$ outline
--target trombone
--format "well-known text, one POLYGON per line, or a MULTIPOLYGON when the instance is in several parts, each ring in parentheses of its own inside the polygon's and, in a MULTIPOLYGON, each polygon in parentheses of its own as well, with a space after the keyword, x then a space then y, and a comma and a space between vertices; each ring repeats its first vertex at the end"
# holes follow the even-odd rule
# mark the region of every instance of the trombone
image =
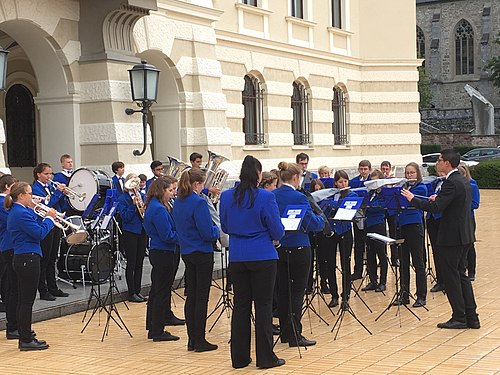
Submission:
MULTIPOLYGON (((64 231, 70 230, 74 232, 80 230, 80 226, 72 223, 64 219, 65 214, 56 211, 56 217, 54 221, 55 226, 56 226, 64 231)), ((33 200, 34 207, 32 207, 33 211, 40 217, 45 218, 47 214, 51 209, 51 208, 41 203, 37 203, 33 200)))
MULTIPOLYGON (((70 198, 71 199, 78 199, 78 201, 82 202, 84 201, 86 197, 86 193, 85 192, 81 193, 78 193, 74 190, 68 187, 67 186, 64 190, 64 194, 70 198)), ((53 183, 56 187, 60 186, 62 184, 51 179, 49 179, 49 182, 53 183)))

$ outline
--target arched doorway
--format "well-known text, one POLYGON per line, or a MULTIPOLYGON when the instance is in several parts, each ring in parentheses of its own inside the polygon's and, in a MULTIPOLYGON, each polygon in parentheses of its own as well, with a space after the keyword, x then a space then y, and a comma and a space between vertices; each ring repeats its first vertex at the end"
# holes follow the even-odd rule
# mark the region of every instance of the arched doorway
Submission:
POLYGON ((8 166, 12 168, 33 167, 37 164, 35 121, 35 112, 33 96, 27 87, 21 84, 16 84, 8 89, 5 100, 6 120, 7 158, 8 166))

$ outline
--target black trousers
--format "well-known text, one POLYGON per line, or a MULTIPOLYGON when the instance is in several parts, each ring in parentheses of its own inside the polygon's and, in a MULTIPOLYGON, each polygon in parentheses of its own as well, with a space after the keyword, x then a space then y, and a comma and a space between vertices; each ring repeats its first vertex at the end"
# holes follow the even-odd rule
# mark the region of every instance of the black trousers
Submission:
POLYGON ((214 257, 213 253, 194 252, 190 254, 182 254, 182 258, 185 264, 185 276, 187 284, 187 294, 184 309, 188 335, 188 339, 193 343, 195 348, 205 342, 205 335, 207 311, 210 289, 213 271, 214 257))
POLYGON ((436 281, 439 284, 444 284, 442 278, 442 273, 441 266, 439 263, 439 256, 438 258, 439 249, 437 243, 437 235, 438 235, 440 219, 436 219, 431 217, 426 220, 427 226, 427 233, 428 233, 431 245, 435 269, 436 281))
MULTIPOLYGON (((467 257, 467 264, 466 262, 467 270, 468 277, 475 276, 476 272, 476 251, 474 243, 471 243, 468 250, 467 257)), ((475 232, 476 227, 476 223, 475 218, 476 217, 472 216, 473 227, 475 232)))
POLYGON ((41 294, 53 291, 57 291, 58 287, 56 283, 56 275, 55 271, 56 263, 59 251, 59 245, 62 234, 60 228, 54 227, 40 243, 42 250, 42 258, 40 264, 40 276, 38 286, 38 290, 41 294))
POLYGON ((320 243, 321 241, 320 237, 324 237, 323 233, 309 233, 309 238, 311 245, 311 261, 307 287, 309 291, 313 289, 314 279, 315 263, 316 261, 317 271, 316 278, 321 278, 321 283, 323 286, 328 278, 328 274, 326 260, 326 254, 325 249, 320 247, 320 243))
POLYGON ((426 277, 426 273, 423 258, 423 227, 421 223, 416 224, 409 224, 401 227, 401 234, 405 241, 403 242, 400 260, 400 267, 401 273, 400 284, 403 298, 408 298, 409 294, 410 276, 410 254, 416 275, 416 292, 417 298, 426 299, 427 292, 426 277))
POLYGON ((364 256, 366 244, 366 229, 360 230, 356 223, 353 224, 354 232, 354 269, 353 273, 358 276, 363 274, 363 268, 364 256))
POLYGON ((329 238, 323 236, 321 240, 321 247, 324 247, 327 261, 328 281, 332 298, 339 298, 337 278, 336 276, 337 266, 337 248, 340 255, 341 268, 342 278, 342 300, 346 301, 349 300, 351 279, 351 259, 353 240, 352 230, 351 229, 340 235, 336 234, 329 238))
POLYGON ((32 309, 35 298, 40 277, 40 267, 41 259, 39 255, 35 253, 26 253, 22 254, 18 254, 13 256, 13 268, 16 273, 18 282, 18 296, 17 317, 18 329, 20 337, 20 341, 28 343, 32 341, 31 325, 32 321, 32 309))
POLYGON ((458 321, 463 322, 477 319, 476 306, 473 290, 471 282, 465 272, 465 268, 468 249, 470 245, 462 246, 440 246, 438 258, 442 266, 442 277, 445 285, 447 297, 452 308, 452 318, 458 321))
POLYGON ((282 338, 290 340, 294 340, 295 336, 292 325, 292 320, 295 327, 297 336, 300 338, 302 330, 301 319, 302 307, 309 271, 311 255, 311 251, 310 247, 291 248, 282 246, 278 250, 279 258, 278 263, 279 283, 279 297, 278 312, 282 338))
POLYGON ((18 283, 17 276, 14 270, 13 265, 13 261, 14 253, 13 249, 9 249, 11 250, 6 250, 1 253, 2 260, 4 263, 6 268, 5 275, 5 296, 4 300, 6 308, 7 331, 11 332, 18 329, 17 317, 18 295, 18 283))
POLYGON ((125 251, 127 261, 126 272, 126 279, 129 296, 141 293, 141 288, 143 265, 147 242, 147 237, 146 233, 137 234, 123 230, 122 240, 123 238, 123 247, 125 251))
POLYGON ((231 324, 231 358, 233 367, 237 368, 242 367, 250 362, 251 325, 252 303, 254 301, 255 311, 256 366, 261 367, 267 367, 273 364, 277 358, 273 351, 272 314, 272 301, 277 269, 277 260, 267 260, 266 261, 238 262, 229 264, 232 276, 234 295, 234 306, 231 324))
MULTIPOLYGON (((382 242, 371 239, 367 239, 367 264, 369 277, 371 283, 378 284, 377 267, 377 258, 380 265, 380 284, 386 285, 387 281, 388 263, 387 258, 386 245, 382 242)), ((385 221, 384 223, 371 226, 366 228, 367 233, 377 233, 386 236, 386 232, 385 221)))
POLYGON ((151 332, 152 337, 156 337, 162 334, 165 322, 165 317, 171 309, 171 290, 175 275, 175 251, 150 249, 149 255, 149 259, 152 266, 151 275, 151 288, 147 305, 146 324, 146 329, 151 332))

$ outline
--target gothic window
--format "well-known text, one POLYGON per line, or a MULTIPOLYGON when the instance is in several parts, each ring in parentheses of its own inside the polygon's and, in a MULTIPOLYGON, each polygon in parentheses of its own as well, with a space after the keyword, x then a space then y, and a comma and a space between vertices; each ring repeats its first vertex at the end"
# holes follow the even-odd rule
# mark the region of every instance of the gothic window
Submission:
POLYGON ((348 144, 347 124, 346 119, 346 101, 345 97, 344 92, 340 87, 333 87, 333 93, 332 108, 334 121, 332 125, 332 129, 334 136, 334 145, 344 145, 348 144))
POLYGON ((474 73, 474 32, 470 23, 462 19, 457 26, 455 34, 455 55, 456 69, 455 71, 456 75, 465 75, 474 73))
POLYGON ((14 84, 7 92, 5 101, 6 111, 6 126, 7 160, 10 167, 32 167, 36 165, 35 117, 35 108, 32 94, 24 85, 18 84, 14 84))
POLYGON ((245 86, 242 92, 242 102, 244 106, 243 131, 245 134, 245 145, 256 145, 265 144, 265 135, 263 129, 263 91, 260 86, 258 79, 249 75, 244 76, 245 82, 245 86))
POLYGON ((291 106, 293 111, 292 130, 294 137, 294 145, 308 145, 310 142, 309 135, 308 112, 308 95, 306 92, 305 86, 297 82, 293 82, 293 94, 291 98, 291 106))
POLYGON ((257 1, 258 0, 242 0, 242 3, 245 4, 257 7, 258 6, 257 1))
POLYGON ((331 0, 332 8, 332 26, 337 28, 341 28, 342 26, 342 3, 341 5, 342 0, 331 0))
POLYGON ((304 17, 304 0, 290 0, 291 2, 291 16, 303 19, 304 17))
POLYGON ((417 57, 420 58, 424 59, 425 57, 425 36, 421 28, 417 26, 416 33, 417 39, 416 44, 417 42, 417 57))

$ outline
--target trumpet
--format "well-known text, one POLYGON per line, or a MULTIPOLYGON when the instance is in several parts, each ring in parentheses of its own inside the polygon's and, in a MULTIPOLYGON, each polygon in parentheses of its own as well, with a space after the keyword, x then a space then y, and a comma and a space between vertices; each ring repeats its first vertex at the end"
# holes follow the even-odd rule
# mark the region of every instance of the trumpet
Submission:
MULTIPOLYGON (((56 226, 64 231, 70 230, 74 232, 80 230, 80 226, 74 224, 64 219, 65 214, 56 211, 56 216, 54 224, 56 226)), ((34 207, 32 207, 33 211, 40 217, 45 218, 47 214, 51 209, 51 208, 43 204, 33 201, 34 207)))
POLYGON ((50 200, 50 196, 48 193, 48 195, 44 197, 35 195, 32 195, 32 199, 33 199, 41 201, 48 201, 50 200))
POLYGON ((124 187, 125 189, 134 191, 134 193, 136 197, 136 202, 135 204, 139 213, 142 218, 144 218, 144 203, 140 194, 138 187, 140 183, 140 178, 138 177, 133 177, 124 182, 124 187))
MULTIPOLYGON (((78 199, 78 201, 82 202, 84 201, 86 197, 86 193, 85 192, 81 193, 78 193, 72 189, 68 187, 66 187, 64 191, 64 193, 68 198, 73 199, 78 199)), ((61 183, 54 181, 51 179, 48 180, 57 187, 61 185, 61 183)))

